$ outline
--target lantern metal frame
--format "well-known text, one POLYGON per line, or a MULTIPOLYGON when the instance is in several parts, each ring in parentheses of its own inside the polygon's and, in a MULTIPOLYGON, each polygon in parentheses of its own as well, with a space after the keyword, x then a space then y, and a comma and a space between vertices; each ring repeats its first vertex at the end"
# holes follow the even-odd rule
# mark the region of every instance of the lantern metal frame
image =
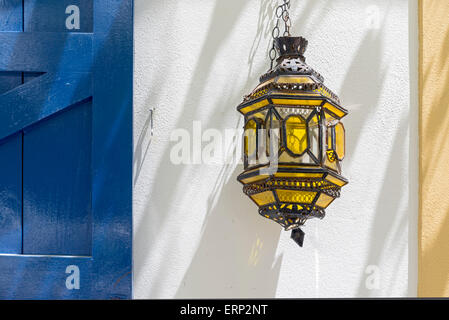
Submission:
POLYGON ((340 194, 341 188, 349 182, 342 176, 340 163, 344 158, 344 154, 338 154, 336 125, 341 125, 343 137, 338 137, 344 146, 339 146, 344 152, 345 130, 340 121, 349 112, 340 105, 340 98, 323 84, 324 78, 306 64, 304 54, 309 41, 302 37, 283 36, 275 38, 274 45, 278 53, 277 64, 260 77, 260 83, 244 100, 236 109, 245 116, 244 137, 248 134, 247 125, 253 119, 256 123, 256 131, 253 135, 255 148, 253 155, 244 154, 244 171, 237 178, 243 185, 243 191, 259 208, 259 214, 280 224, 287 230, 293 230, 292 237, 302 246, 303 232, 296 231, 310 218, 324 218, 326 209, 340 194), (290 117, 299 117, 300 123, 304 125, 306 144, 304 151, 299 145, 300 154, 289 148, 287 128, 290 117), (277 134, 277 153, 272 142, 272 128, 275 121, 277 134), (280 159, 284 152, 295 162, 286 162, 280 159), (265 158, 259 154, 262 144, 265 144, 265 158), (269 169, 274 161, 277 168, 271 173, 269 169), (315 133, 311 129, 311 121, 315 121, 314 127, 315 133), (303 162, 307 154, 309 162, 303 162), (265 133, 260 133, 261 128, 265 129, 265 133))

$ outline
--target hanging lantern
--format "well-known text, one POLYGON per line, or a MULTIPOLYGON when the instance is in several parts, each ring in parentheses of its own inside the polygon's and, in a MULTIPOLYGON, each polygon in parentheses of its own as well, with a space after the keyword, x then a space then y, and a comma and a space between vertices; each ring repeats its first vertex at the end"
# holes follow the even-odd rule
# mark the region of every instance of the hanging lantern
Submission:
POLYGON ((292 239, 302 247, 304 233, 300 228, 310 218, 324 218, 326 209, 340 194, 340 190, 348 182, 341 174, 340 162, 345 158, 345 129, 340 121, 348 112, 341 106, 339 98, 325 86, 323 77, 306 64, 304 55, 308 41, 302 37, 290 37, 287 12, 289 1, 280 6, 283 14, 275 14, 286 22, 284 36, 274 36, 274 47, 278 57, 268 72, 260 77, 260 83, 244 100, 236 109, 245 117, 243 144, 244 160, 244 172, 237 177, 243 185, 243 191, 259 208, 259 214, 278 223, 286 230, 292 230, 292 239))

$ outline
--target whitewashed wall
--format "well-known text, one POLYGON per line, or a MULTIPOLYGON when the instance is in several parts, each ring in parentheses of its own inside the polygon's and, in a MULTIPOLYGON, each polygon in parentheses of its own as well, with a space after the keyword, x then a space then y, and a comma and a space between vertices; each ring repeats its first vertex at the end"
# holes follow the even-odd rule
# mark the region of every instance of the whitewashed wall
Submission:
POLYGON ((260 217, 255 206, 242 192, 236 177, 243 167, 234 165, 210 164, 175 165, 170 162, 170 133, 178 127, 193 131, 193 120, 201 121, 202 129, 215 128, 222 130, 241 126, 241 119, 235 108, 245 94, 257 84, 258 78, 269 66, 267 56, 273 19, 273 1, 213 0, 170 0, 158 1, 136 0, 135 4, 134 219, 134 298, 229 297, 352 297, 416 295, 417 145, 417 0, 292 0, 293 34, 305 36, 309 41, 306 61, 325 77, 327 85, 339 95, 351 114, 345 119, 348 153, 343 165, 344 174, 351 182, 342 190, 342 197, 329 206, 325 220, 310 220, 304 229, 306 235, 304 248, 299 248, 278 225, 260 217), (149 111, 155 107, 154 135, 151 139, 149 111))

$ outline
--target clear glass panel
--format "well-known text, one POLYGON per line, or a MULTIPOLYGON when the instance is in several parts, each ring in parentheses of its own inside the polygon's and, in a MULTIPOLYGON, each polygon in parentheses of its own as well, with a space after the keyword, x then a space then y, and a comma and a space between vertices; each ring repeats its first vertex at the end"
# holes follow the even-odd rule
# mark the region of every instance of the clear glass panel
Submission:
POLYGON ((263 123, 265 120, 265 118, 268 112, 267 110, 262 110, 264 111, 260 111, 248 117, 251 118, 255 118, 261 120, 263 123))
POLYGON ((261 119, 260 124, 261 122, 260 127, 258 130, 258 135, 257 139, 258 143, 258 150, 257 152, 258 164, 267 164, 268 162, 268 158, 266 154, 267 152, 267 132, 265 123, 265 119, 261 119))
POLYGON ((299 115, 306 119, 309 117, 313 110, 313 109, 305 107, 301 107, 297 106, 299 107, 276 107, 276 110, 283 119, 284 119, 291 115, 299 115))
POLYGON ((277 116, 273 111, 270 118, 269 116, 269 125, 267 125, 267 144, 269 147, 268 154, 276 157, 280 156, 278 151, 281 145, 280 128, 281 124, 280 121, 277 116))
POLYGON ((319 135, 320 129, 318 115, 316 114, 310 119, 309 123, 310 147, 309 145, 310 150, 317 159, 319 159, 319 152, 320 148, 319 139, 319 135))
POLYGON ((279 157, 279 163, 285 163, 304 164, 316 164, 313 160, 309 155, 310 154, 306 153, 303 155, 299 157, 293 157, 289 155, 286 151, 285 151, 281 153, 279 157))
MULTIPOLYGON (((250 152, 248 159, 250 165, 256 165, 268 163, 268 160, 265 154, 266 152, 265 121, 268 111, 269 110, 264 110, 256 113, 250 116, 249 115, 250 121, 256 121, 256 139, 255 144, 257 148, 257 152, 255 153, 250 152)), ((255 149, 251 149, 250 151, 255 149)))
POLYGON ((285 144, 288 149, 294 154, 299 155, 303 153, 307 148, 308 144, 307 137, 307 130, 306 121, 300 116, 290 116, 285 122, 285 131, 286 139, 285 144))
POLYGON ((333 137, 332 131, 332 127, 328 127, 327 130, 327 150, 333 150, 332 135, 333 137))
POLYGON ((336 118, 328 113, 329 112, 324 111, 325 116, 326 124, 328 124, 336 120, 336 118))
POLYGON ((265 123, 265 127, 267 131, 266 134, 266 146, 267 146, 266 150, 266 154, 269 158, 270 154, 270 132, 269 132, 271 128, 272 120, 273 113, 271 112, 270 112, 267 117, 265 123))

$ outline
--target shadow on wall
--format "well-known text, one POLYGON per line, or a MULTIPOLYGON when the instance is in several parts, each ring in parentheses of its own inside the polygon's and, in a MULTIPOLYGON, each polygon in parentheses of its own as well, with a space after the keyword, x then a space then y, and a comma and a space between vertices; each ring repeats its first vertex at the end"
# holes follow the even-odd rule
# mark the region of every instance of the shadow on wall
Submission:
MULTIPOLYGON (((279 227, 262 218, 258 214, 257 207, 249 199, 244 203, 234 200, 244 197, 241 184, 236 180, 238 174, 244 170, 241 166, 228 165, 223 167, 208 200, 208 210, 199 245, 190 265, 176 294, 176 298, 230 298, 263 297, 270 298, 275 296, 281 266, 282 256, 276 258, 275 254, 280 235, 279 227)), ((269 33, 272 19, 273 3, 268 0, 263 0, 260 6, 257 32, 248 59, 249 69, 247 83, 252 82, 250 77, 252 73, 254 57, 262 41, 269 33)), ((217 3, 216 12, 221 13, 220 6, 226 6, 225 1, 217 3)), ((219 124, 220 119, 218 118, 211 121, 219 124)), ((228 98, 226 104, 230 105, 232 99, 228 98)), ((234 154, 236 150, 230 150, 229 154, 234 154)), ((261 69, 255 71, 261 73, 261 69)))
MULTIPOLYGON (((283 256, 275 257, 281 230, 279 226, 258 216, 257 207, 248 199, 244 201, 234 201, 243 197, 241 185, 236 180, 237 175, 242 171, 242 167, 224 166, 207 201, 207 213, 197 249, 176 293, 176 298, 265 297, 275 297, 283 256)), ((351 109, 345 123, 348 133, 348 164, 353 155, 363 128, 378 106, 386 72, 378 58, 383 51, 381 29, 367 32, 348 70, 341 92, 342 99, 346 105, 354 105, 369 101, 371 105, 364 105, 351 109)), ((401 166, 404 162, 402 148, 407 142, 405 133, 408 119, 404 118, 398 128, 390 159, 384 175, 384 187, 378 199, 368 250, 364 266, 356 265, 354 272, 360 274, 361 282, 355 296, 369 296, 375 294, 364 287, 364 268, 371 264, 378 265, 384 252, 390 249, 383 240, 387 235, 408 236, 403 228, 407 226, 407 221, 392 222, 391 215, 399 210, 401 198, 390 196, 399 193, 403 182, 400 178, 401 166)), ((199 100, 206 84, 210 70, 223 40, 227 38, 245 2, 223 0, 216 3, 211 19, 212 23, 195 68, 182 112, 175 126, 179 128, 195 119, 198 112, 199 100)), ((170 148, 164 149, 155 179, 159 185, 148 198, 142 221, 137 226, 135 234, 135 277, 139 278, 145 265, 146 257, 152 249, 152 243, 158 238, 158 231, 167 218, 167 212, 159 202, 172 203, 173 187, 178 181, 166 177, 181 177, 184 171, 196 172, 195 166, 175 166, 169 162, 170 148)), ((272 30, 265 25, 272 25, 273 4, 268 0, 263 0, 259 12, 258 28, 248 59, 248 83, 252 74, 262 74, 265 70, 253 70, 254 54, 262 43, 269 42, 267 36, 272 30)), ((234 113, 234 97, 225 97, 215 107, 216 112, 206 123, 211 127, 220 129, 223 125, 221 110, 231 109, 234 113)), ((155 297, 167 276, 168 262, 166 258, 154 272, 160 274, 152 276, 156 280, 149 285, 148 296, 155 297)), ((306 19, 310 11, 317 10, 315 1, 308 1, 305 9, 294 24, 301 28, 310 22, 306 19)), ((142 146, 144 139, 139 139, 136 147, 137 159, 144 162, 147 147, 142 146)), ((223 92, 245 93, 243 88, 236 88, 234 82, 230 82, 229 87, 223 88, 223 92)), ((348 177, 353 187, 357 188, 357 179, 348 177)), ((148 120, 141 135, 146 136, 148 120)), ((136 171, 135 181, 137 181, 140 169, 136 171)), ((404 258, 398 255, 398 264, 404 258)))
POLYGON ((235 179, 242 169, 239 165, 228 177, 224 168, 216 187, 222 189, 215 200, 213 191, 208 201, 209 209, 201 241, 176 295, 177 298, 228 298, 271 297, 275 296, 282 258, 281 256, 276 259, 275 254, 280 235, 280 230, 278 226, 258 216, 257 208, 249 199, 244 205, 234 200, 242 197, 241 185, 235 179))
MULTIPOLYGON (((201 240, 176 294, 176 297, 255 297, 274 297, 282 258, 275 259, 275 253, 280 233, 279 228, 259 216, 255 205, 248 199, 243 206, 234 200, 244 197, 241 185, 236 180, 237 175, 242 169, 224 165, 208 200, 208 209, 202 231, 201 240)), ((139 278, 144 269, 145 261, 167 216, 166 207, 160 207, 163 198, 165 203, 171 203, 174 195, 172 191, 178 181, 166 177, 180 177, 187 171, 191 174, 199 170, 197 166, 174 165, 170 161, 170 147, 164 149, 155 179, 159 185, 149 197, 143 218, 136 227, 135 236, 135 279, 139 278), (151 215, 149 211, 150 204, 152 208, 151 215)), ((212 16, 212 24, 203 45, 182 110, 175 127, 180 128, 196 119, 200 103, 199 98, 206 84, 213 63, 221 45, 228 36, 245 3, 241 1, 235 1, 231 4, 227 0, 217 1, 212 16)), ((150 118, 147 118, 135 147, 135 184, 139 178, 140 170, 147 154, 149 143, 144 144, 149 131, 150 118)), ((219 110, 227 110, 235 114, 235 95, 226 97, 214 107, 218 112, 205 122, 212 128, 223 129, 223 115, 219 110)), ((162 263, 153 271, 159 274, 149 286, 148 296, 157 297, 167 275, 168 261, 164 257, 162 263)), ((257 50, 264 32, 270 32, 262 29, 272 9, 270 0, 265 0, 261 3, 259 27, 253 45, 253 50, 257 50)), ((238 96, 243 96, 244 87, 236 88, 236 82, 230 82, 229 88, 223 88, 223 92, 237 92, 238 96)), ((249 55, 248 62, 251 71, 253 66, 253 55, 249 55)), ((261 74, 264 70, 254 70, 261 74)), ((169 242, 165 247, 172 247, 169 242)), ((149 7, 156 4, 147 3, 149 7)), ((154 100, 154 96, 147 97, 154 100)))
MULTIPOLYGON (((363 128, 367 125, 368 119, 372 118, 374 113, 378 112, 377 108, 382 91, 386 70, 382 70, 382 63, 379 59, 383 52, 382 39, 382 29, 378 30, 369 30, 361 42, 348 70, 342 86, 341 93, 342 101, 348 104, 349 114, 345 122, 348 134, 346 138, 347 140, 348 156, 345 160, 349 165, 356 151, 363 128), (371 64, 371 68, 365 68, 371 64)), ((384 201, 391 198, 388 195, 401 189, 394 187, 398 184, 394 180, 392 185, 385 184, 378 201, 370 234, 367 238, 370 242, 364 263, 355 270, 359 274, 361 279, 355 297, 367 297, 376 293, 366 287, 364 269, 370 265, 379 266, 385 243, 378 239, 385 239, 391 229, 390 218, 391 214, 397 211, 398 200, 390 201, 384 201)), ((400 165, 403 163, 400 154, 402 149, 397 146, 392 151, 391 160, 400 165)), ((367 188, 361 185, 360 177, 353 176, 349 172, 348 180, 355 187, 367 188)), ((391 165, 387 169, 390 175, 386 174, 385 178, 396 179, 397 175, 391 175, 391 165)), ((373 170, 378 171, 374 166, 373 170)))
MULTIPOLYGON (((257 206, 248 198, 245 202, 235 200, 244 197, 241 184, 236 181, 237 175, 244 170, 242 166, 235 167, 224 167, 208 202, 208 211, 200 243, 175 297, 178 298, 252 298, 256 297, 265 298, 272 298, 276 296, 276 292, 283 255, 275 256, 282 228, 278 225, 259 216, 257 206)), ((271 31, 275 23, 274 12, 277 4, 269 0, 263 0, 260 5, 256 36, 253 41, 248 60, 248 72, 247 85, 256 80, 250 78, 253 74, 260 75, 267 70, 260 69, 253 72, 253 63, 256 52, 265 49, 267 57, 271 44, 271 31), (260 49, 261 45, 266 43, 266 47, 260 49)), ((303 17, 316 8, 314 2, 310 2, 298 20, 303 21, 303 17)), ((220 13, 219 6, 227 6, 226 1, 220 1, 217 5, 216 12, 220 13)), ((213 123, 219 123, 221 119, 214 119, 213 123)), ((210 35, 215 33, 212 29, 210 35)), ((227 101, 228 106, 231 101, 227 101)))
MULTIPOLYGON (((411 119, 407 117, 401 116, 395 131, 394 141, 390 153, 390 157, 383 176, 383 185, 376 204, 374 219, 370 228, 368 251, 364 263, 358 271, 361 278, 358 289, 354 296, 361 297, 377 296, 382 295, 387 296, 393 294, 396 283, 396 278, 386 279, 381 277, 381 284, 378 290, 366 287, 364 269, 371 265, 381 268, 384 255, 388 252, 390 257, 396 257, 394 262, 396 271, 403 262, 408 253, 407 246, 399 248, 394 243, 407 243, 408 216, 404 214, 398 217, 397 213, 404 212, 413 212, 409 203, 405 209, 400 205, 404 202, 403 196, 408 197, 409 193, 403 193, 404 175, 408 173, 407 168, 403 169, 403 163, 409 163, 403 148, 408 146, 407 126, 411 119), (390 247, 391 243, 385 240, 392 238, 394 247, 390 247)), ((347 137, 348 151, 348 164, 351 160, 351 154, 355 154, 355 148, 361 135, 363 127, 367 125, 367 121, 378 111, 376 107, 380 104, 380 99, 388 66, 382 69, 383 62, 379 59, 384 51, 382 41, 383 28, 370 30, 362 41, 348 71, 341 90, 342 99, 346 104, 355 106, 351 110, 345 125, 350 133, 347 137), (366 100, 371 105, 366 105, 366 100)), ((357 184, 358 177, 348 177, 352 183, 357 184)), ((384 14, 386 18, 388 12, 388 8, 384 14)), ((386 130, 379 126, 378 130, 386 130)), ((373 171, 381 170, 373 167, 373 171)), ((402 294, 407 295, 407 291, 402 294)), ((385 25, 382 21, 381 26, 385 25)))
MULTIPOLYGON (((411 167, 415 161, 415 154, 410 154, 410 159, 404 151, 409 147, 409 125, 412 120, 406 111, 398 117, 398 122, 395 126, 393 141, 386 167, 381 161, 377 164, 383 168, 372 167, 373 172, 384 170, 381 190, 377 200, 372 222, 367 237, 367 251, 361 263, 354 266, 354 270, 346 270, 355 274, 360 278, 358 288, 351 294, 357 297, 364 297, 397 294, 397 288, 402 286, 401 277, 388 273, 389 280, 384 278, 381 271, 381 285, 378 291, 367 287, 365 281, 366 277, 365 268, 372 264, 381 268, 386 259, 394 266, 392 270, 408 272, 398 268, 403 267, 408 255, 407 245, 409 220, 414 221, 414 213, 417 209, 413 199, 404 205, 410 194, 402 192, 409 168, 403 168, 404 163, 408 163, 411 167), (404 247, 398 247, 397 243, 404 243, 404 247)), ((382 61, 380 57, 384 56, 383 38, 385 33, 385 21, 380 21, 379 28, 371 28, 367 30, 346 73, 340 92, 342 100, 349 110, 349 115, 344 120, 347 132, 347 155, 344 166, 349 168, 354 158, 362 159, 356 152, 363 129, 373 117, 385 110, 380 110, 381 96, 385 90, 385 81, 388 70, 388 61, 382 61)), ((345 188, 356 189, 369 189, 369 183, 362 181, 360 177, 370 178, 364 172, 346 171, 350 184, 345 188)), ((388 129, 381 126, 385 123, 377 123, 379 131, 388 129)), ((390 3, 383 14, 385 20, 388 15, 390 3)), ((380 146, 383 142, 376 138, 376 144, 380 146)), ((414 174, 409 177, 412 184, 414 174)), ((404 296, 408 293, 405 287, 404 296)), ((363 205, 363 201, 356 204, 363 205)), ((396 106, 392 105, 392 111, 396 106)))

